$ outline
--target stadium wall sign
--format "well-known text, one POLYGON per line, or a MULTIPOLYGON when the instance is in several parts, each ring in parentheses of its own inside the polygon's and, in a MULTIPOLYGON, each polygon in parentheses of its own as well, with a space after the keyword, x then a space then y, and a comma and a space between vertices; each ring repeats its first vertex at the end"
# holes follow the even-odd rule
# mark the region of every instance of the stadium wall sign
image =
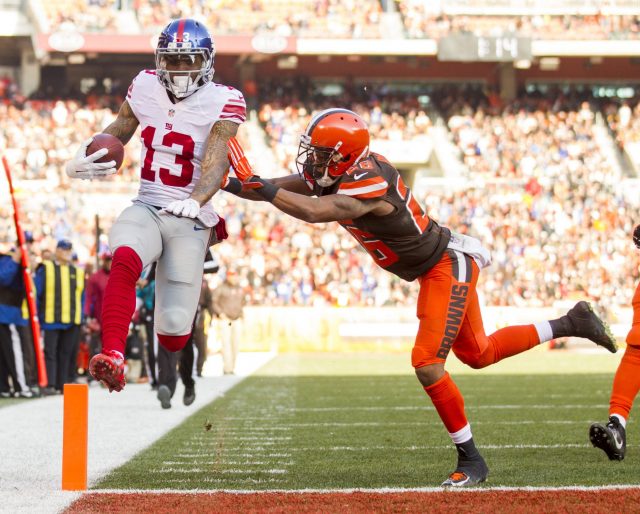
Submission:
MULTIPOLYGON (((439 43, 433 39, 350 39, 325 39, 261 36, 216 36, 216 53, 226 55, 269 53, 278 53, 304 55, 399 55, 432 56, 437 54, 441 61, 507 61, 530 60, 532 56, 640 56, 640 40, 605 40, 601 41, 543 40, 532 41, 528 38, 508 36, 496 37, 477 37, 469 34, 471 40, 464 42, 449 41, 453 46, 445 48, 451 36, 443 38, 439 43)), ((38 50, 46 52, 88 52, 118 54, 153 54, 155 38, 148 35, 78 33, 74 28, 36 35, 38 50)))
POLYGON ((252 46, 257 52, 271 54, 280 53, 287 48, 287 38, 285 37, 274 35, 256 35, 251 40, 252 46))
MULTIPOLYGON (((63 33, 59 31, 51 34, 40 34, 37 38, 38 47, 42 50, 50 52, 54 51, 63 52, 79 51, 101 53, 134 54, 150 54, 154 52, 155 47, 154 43, 155 39, 147 34, 140 35, 116 34, 63 33)), ((296 54, 296 38, 291 37, 249 36, 216 36, 216 54, 291 53, 296 54)))
POLYGON ((61 52, 73 52, 82 48, 85 44, 85 40, 81 33, 74 30, 59 30, 49 35, 47 39, 47 43, 53 50, 61 52))

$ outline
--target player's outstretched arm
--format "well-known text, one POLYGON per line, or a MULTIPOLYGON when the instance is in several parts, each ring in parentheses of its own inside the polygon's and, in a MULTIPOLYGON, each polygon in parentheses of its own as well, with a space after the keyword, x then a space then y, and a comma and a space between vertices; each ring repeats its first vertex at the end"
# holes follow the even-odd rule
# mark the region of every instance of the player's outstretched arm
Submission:
POLYGON ((102 132, 108 134, 115 136, 121 141, 123 145, 126 145, 134 134, 139 124, 138 120, 134 114, 128 102, 125 100, 122 104, 116 119, 108 126, 102 132))
POLYGON ((277 189, 274 197, 270 202, 280 210, 298 219, 311 223, 316 223, 354 219, 371 212, 381 215, 386 214, 394 208, 384 200, 371 200, 363 201, 345 195, 335 194, 314 198, 281 189, 277 189))
POLYGON ((207 146, 202 163, 202 172, 200 180, 196 184, 193 192, 190 197, 203 205, 220 189, 223 178, 228 171, 227 148, 227 143, 229 139, 237 134, 238 124, 230 121, 217 121, 213 126, 207 141, 207 146))
MULTIPOLYGON (((345 195, 335 194, 314 198, 309 196, 309 188, 304 185, 301 180, 297 180, 298 184, 302 183, 304 187, 303 194, 279 187, 278 182, 265 180, 254 174, 253 170, 247 160, 241 147, 235 138, 231 138, 228 144, 229 150, 228 158, 242 186, 242 193, 251 191, 262 199, 268 201, 285 213, 307 222, 314 223, 337 221, 356 218, 371 212, 377 215, 384 215, 393 211, 395 207, 383 200, 371 200, 363 201, 345 195)), ((288 180, 279 183, 293 184, 287 176, 288 180)))
MULTIPOLYGON (((265 201, 265 198, 254 190, 255 185, 248 185, 248 187, 243 187, 243 182, 250 176, 255 175, 252 167, 245 155, 242 147, 234 136, 227 142, 228 154, 228 160, 238 178, 235 178, 226 176, 222 187, 225 191, 230 192, 242 198, 254 201, 265 201)), ((271 179, 261 179, 264 183, 271 184, 280 188, 303 195, 312 196, 313 193, 300 177, 295 175, 290 175, 271 179)))
MULTIPOLYGON (((313 193, 300 177, 295 174, 271 179, 262 179, 266 182, 285 190, 307 196, 311 196, 313 193)), ((242 187, 242 182, 238 179, 233 177, 229 179, 229 185, 223 188, 224 190, 232 193, 241 198, 253 201, 264 201, 266 200, 253 189, 246 189, 242 187)))

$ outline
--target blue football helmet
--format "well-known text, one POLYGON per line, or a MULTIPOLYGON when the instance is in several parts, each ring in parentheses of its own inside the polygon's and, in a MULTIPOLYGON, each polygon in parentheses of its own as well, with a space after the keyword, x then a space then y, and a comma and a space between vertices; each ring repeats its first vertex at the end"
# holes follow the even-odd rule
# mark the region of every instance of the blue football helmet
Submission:
POLYGON ((213 67, 215 51, 213 41, 207 28, 197 20, 184 18, 171 21, 161 32, 155 52, 157 77, 161 84, 178 99, 186 98, 211 81, 214 73, 213 67), (167 69, 167 65, 174 68, 179 65, 180 69, 167 69))

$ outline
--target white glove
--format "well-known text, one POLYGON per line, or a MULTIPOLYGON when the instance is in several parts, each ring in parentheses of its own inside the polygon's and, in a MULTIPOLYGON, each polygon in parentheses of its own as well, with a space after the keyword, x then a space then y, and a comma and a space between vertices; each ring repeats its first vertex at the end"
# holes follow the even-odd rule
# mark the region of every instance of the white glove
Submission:
POLYGON ((185 217, 190 218, 196 218, 200 210, 200 203, 192 198, 188 198, 184 200, 176 200, 172 202, 163 209, 163 211, 177 216, 185 217))
POLYGON ((65 169, 68 176, 72 178, 91 179, 91 178, 111 175, 117 172, 115 161, 100 163, 94 162, 108 153, 108 149, 104 148, 99 150, 88 156, 86 154, 87 147, 92 143, 93 136, 82 143, 73 159, 66 164, 65 169))

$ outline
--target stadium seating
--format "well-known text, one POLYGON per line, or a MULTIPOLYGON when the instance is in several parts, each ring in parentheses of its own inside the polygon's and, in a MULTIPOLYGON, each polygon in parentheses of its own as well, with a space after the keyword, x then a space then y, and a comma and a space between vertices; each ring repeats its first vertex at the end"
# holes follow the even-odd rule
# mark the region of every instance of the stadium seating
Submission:
MULTIPOLYGON (((598 150, 593 133, 595 111, 579 97, 525 96, 503 106, 480 93, 448 91, 448 95, 434 93, 434 100, 447 121, 453 138, 469 171, 469 186, 462 191, 432 190, 419 199, 435 219, 462 232, 478 236, 493 251, 494 264, 482 274, 484 300, 490 305, 548 306, 560 297, 589 295, 594 298, 606 298, 609 304, 626 303, 637 279, 638 259, 628 238, 637 205, 628 205, 617 185, 622 178, 598 150)), ((325 225, 310 226, 286 217, 266 205, 239 200, 226 193, 216 196, 216 208, 226 217, 231 238, 217 249, 223 266, 233 263, 239 268, 251 302, 296 305, 410 305, 417 294, 415 284, 406 284, 379 269, 346 232, 332 230, 325 225)), ((0 146, 6 146, 11 162, 26 163, 15 170, 19 179, 36 180, 68 188, 62 165, 81 140, 102 129, 114 117, 118 98, 93 96, 90 102, 32 100, 21 106, 8 101, 0 107, 0 116, 6 121, 0 130, 0 146)), ((89 256, 94 240, 89 195, 100 183, 83 182, 66 191, 60 201, 33 196, 25 203, 30 225, 45 249, 61 234, 77 239, 83 256, 89 256)), ((258 112, 270 146, 280 166, 293 172, 292 159, 297 147, 297 140, 313 111, 324 107, 325 103, 292 101, 285 105, 266 95, 258 112)), ((375 138, 390 138, 395 130, 402 139, 428 132, 432 121, 402 97, 377 95, 377 102, 355 101, 349 105, 368 119, 375 138)), ((139 144, 135 137, 128 146, 124 169, 100 190, 117 192, 120 199, 133 196, 139 167, 139 144)), ((12 231, 9 212, 4 212, 0 240, 10 241, 12 231)), ((619 137, 632 139, 637 131, 630 120, 618 127, 619 137)), ((104 227, 118 213, 101 202, 104 227)))
MULTIPOLYGON (((64 0, 53 2, 38 0, 40 9, 47 20, 50 31, 54 31, 61 23, 70 22, 81 32, 117 33, 132 27, 120 22, 119 13, 137 18, 137 32, 156 33, 171 19, 187 16, 200 18, 215 35, 252 35, 266 33, 287 36, 337 38, 376 38, 384 36, 379 25, 383 12, 381 0, 342 1, 334 0, 218 0, 209 3, 192 0, 178 0, 174 2, 159 2, 151 0, 135 0, 129 4, 114 1, 64 0)), ((398 0, 391 3, 390 14, 398 12, 403 23, 406 37, 438 39, 452 32, 470 32, 475 34, 494 35, 509 32, 516 32, 538 39, 640 39, 640 15, 535 15, 529 16, 499 15, 451 15, 437 10, 430 3, 419 0, 398 0)))
POLYGON ((636 39, 640 38, 640 17, 628 15, 592 15, 588 16, 578 15, 555 16, 549 15, 522 16, 502 15, 504 16, 449 15, 433 11, 433 7, 427 2, 419 0, 398 0, 399 8, 402 15, 408 37, 415 38, 429 38, 438 39, 453 32, 465 32, 480 35, 495 35, 514 32, 537 39, 636 39))
POLYGON ((636 173, 640 173, 640 102, 637 97, 621 102, 609 102, 604 108, 609 126, 614 133, 616 141, 622 151, 627 153, 628 157, 635 169, 636 173))
POLYGON ((55 31, 62 23, 72 23, 79 32, 105 32, 109 33, 118 32, 116 10, 119 3, 115 0, 103 0, 98 2, 83 0, 56 0, 55 2, 49 1, 39 1, 37 11, 47 19, 49 31, 55 31))

